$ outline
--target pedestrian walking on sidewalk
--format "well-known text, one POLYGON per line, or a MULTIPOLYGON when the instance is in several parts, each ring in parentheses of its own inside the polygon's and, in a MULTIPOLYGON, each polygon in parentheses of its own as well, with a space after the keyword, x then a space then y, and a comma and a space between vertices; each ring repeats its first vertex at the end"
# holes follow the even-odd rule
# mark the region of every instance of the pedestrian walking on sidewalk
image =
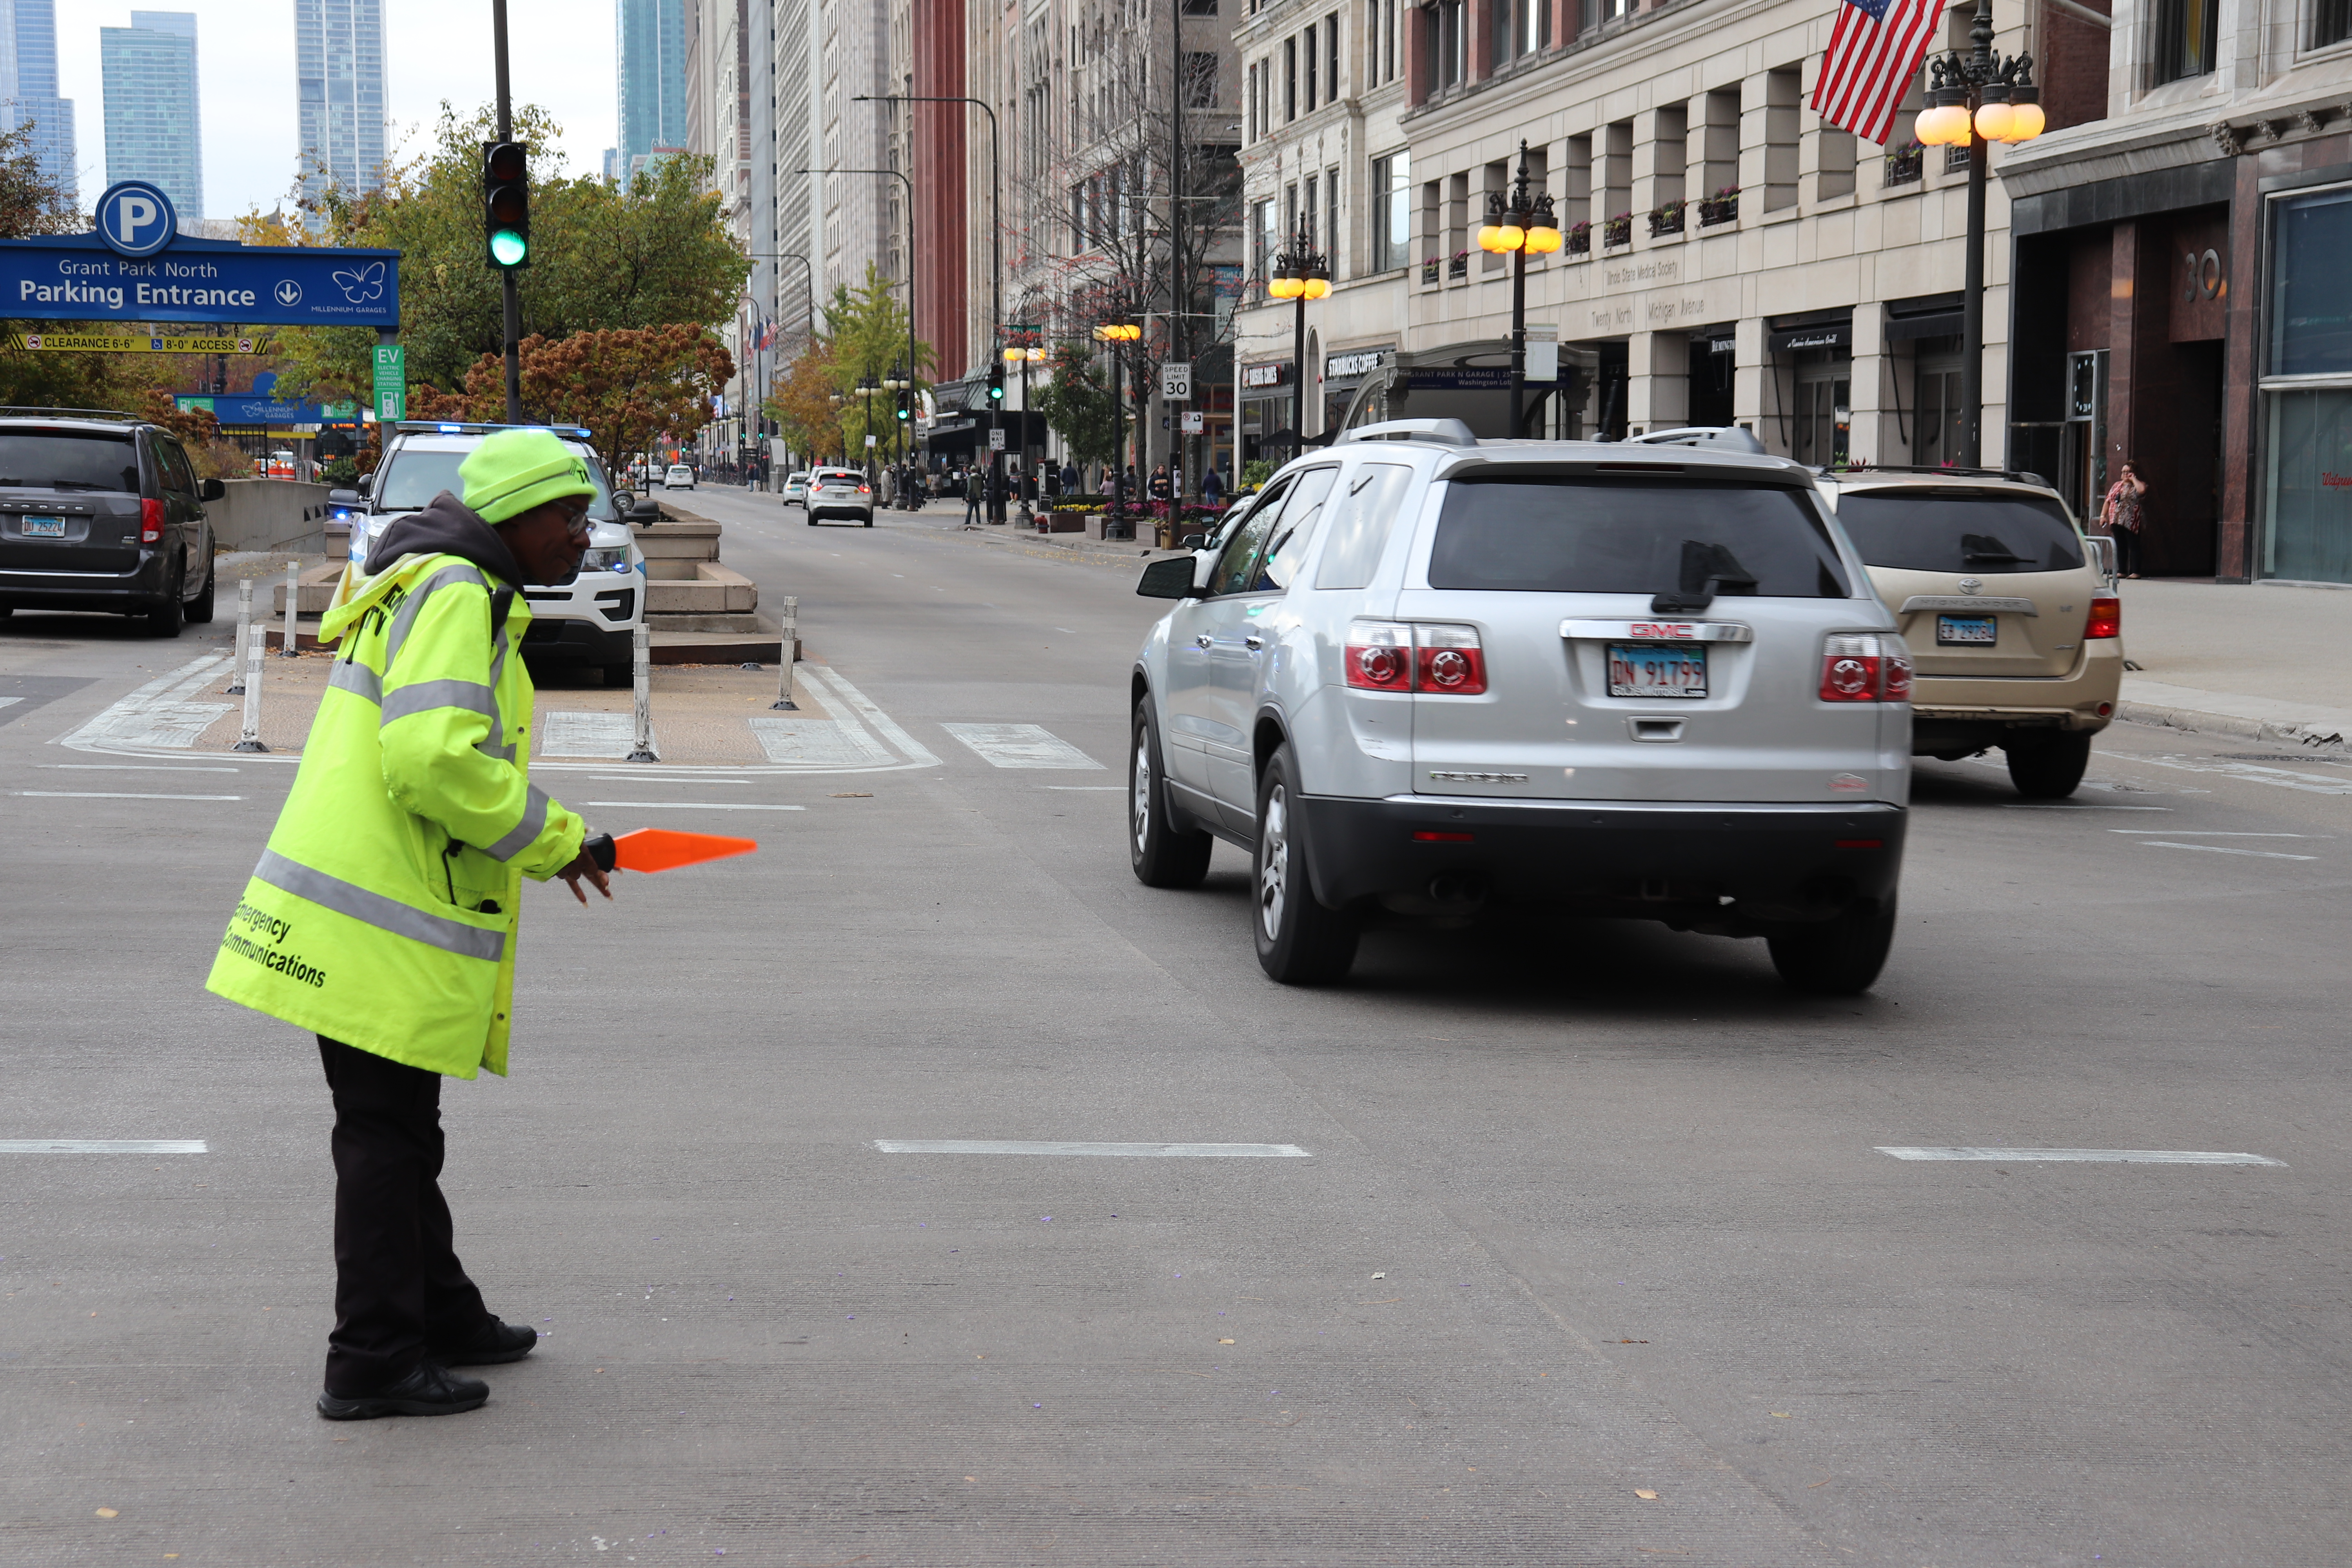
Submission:
POLYGON ((1204 504, 1213 507, 1218 505, 1223 497, 1223 489, 1222 476, 1214 467, 1210 467, 1203 472, 1200 486, 1200 498, 1204 504))
POLYGON ((2133 461, 2126 459, 2120 466, 2118 479, 2107 489, 2099 518, 2100 531, 2114 538, 2118 575, 2133 578, 2139 577, 2141 535, 2144 521, 2144 500, 2148 488, 2133 461))
POLYGON ((976 526, 982 521, 986 497, 985 481, 982 471, 976 465, 967 471, 965 489, 967 509, 963 521, 965 527, 976 526))
POLYGON ((437 1184, 445 1152, 438 1107, 442 1078, 506 1073, 520 881, 561 877, 584 905, 583 879, 608 899, 613 844, 528 781, 533 686, 519 652, 531 618, 521 585, 572 583, 588 541, 594 487, 582 460, 548 430, 492 434, 458 468, 465 499, 447 493, 393 522, 369 552, 352 597, 328 611, 320 636, 342 643, 289 796, 222 942, 207 983, 210 991, 315 1034, 334 1109, 336 1310, 317 1407, 329 1419, 453 1414, 481 1406, 488 1386, 449 1368, 520 1361, 539 1337, 492 1314, 454 1252, 452 1215, 437 1184))

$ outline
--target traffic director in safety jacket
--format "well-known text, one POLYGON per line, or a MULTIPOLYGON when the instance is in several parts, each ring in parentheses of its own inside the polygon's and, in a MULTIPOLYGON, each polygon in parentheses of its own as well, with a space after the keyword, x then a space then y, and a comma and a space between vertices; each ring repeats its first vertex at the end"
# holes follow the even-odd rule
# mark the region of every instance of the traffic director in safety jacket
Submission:
POLYGON ((544 430, 494 433, 459 468, 465 500, 447 494, 390 526, 370 552, 352 597, 326 614, 320 636, 341 646, 289 797, 231 921, 208 980, 209 990, 316 1034, 335 1107, 337 1310, 318 1408, 332 1419, 468 1411, 487 1401, 487 1385, 446 1368, 520 1360, 538 1337, 491 1314, 454 1254, 451 1215, 436 1184, 444 1152, 437 1105, 441 1078, 506 1072, 520 879, 562 877, 583 903, 583 879, 608 898, 609 839, 583 847, 583 823, 527 780, 533 689, 517 648, 530 617, 520 586, 572 581, 586 543, 592 483, 580 458, 544 430))

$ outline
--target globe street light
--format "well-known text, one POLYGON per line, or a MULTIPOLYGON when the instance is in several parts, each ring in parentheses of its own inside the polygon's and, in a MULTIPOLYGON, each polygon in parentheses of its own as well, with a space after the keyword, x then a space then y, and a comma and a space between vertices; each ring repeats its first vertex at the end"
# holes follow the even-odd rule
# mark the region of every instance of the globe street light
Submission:
POLYGON ((1286 248, 1276 256, 1266 290, 1275 299, 1294 300, 1294 373, 1297 389, 1294 399, 1293 434, 1301 451, 1305 446, 1304 410, 1308 381, 1306 361, 1304 305, 1307 300, 1323 299, 1330 293, 1328 258, 1314 249, 1311 229, 1304 219, 1286 248))
POLYGON ((1994 54, 1991 0, 1977 0, 1968 55, 1956 50, 1930 61, 1929 107, 1917 116, 1914 133, 1922 143, 1968 147, 1969 155, 1963 304, 1963 433, 1957 456, 1959 467, 1975 468, 1981 463, 1984 258, 1989 141, 2014 144, 2038 137, 2046 123, 2032 78, 2032 55, 2005 58, 1994 54))
POLYGON ((1509 418, 1507 436, 1521 437, 1525 376, 1525 279, 1528 256, 1559 252, 1564 241, 1556 223, 1551 196, 1530 187, 1527 142, 1522 140, 1516 180, 1507 196, 1499 190, 1487 195, 1488 222, 1478 230, 1478 245, 1488 253, 1513 256, 1509 418))
POLYGON ((1114 447, 1111 465, 1112 510, 1114 518, 1124 517, 1125 497, 1122 460, 1126 425, 1124 404, 1124 363, 1119 345, 1140 339, 1141 326, 1130 323, 1110 323, 1096 327, 1094 333, 1096 340, 1110 344, 1113 353, 1114 447))
POLYGON ((1001 352, 1003 362, 1020 365, 1022 397, 1020 467, 1022 477, 1016 481, 1020 487, 1021 520, 1024 526, 1034 524, 1034 515, 1029 490, 1035 479, 1030 462, 1028 411, 1030 401, 1030 364, 1044 360, 1045 351, 1040 346, 1032 344, 1004 347, 1001 352))

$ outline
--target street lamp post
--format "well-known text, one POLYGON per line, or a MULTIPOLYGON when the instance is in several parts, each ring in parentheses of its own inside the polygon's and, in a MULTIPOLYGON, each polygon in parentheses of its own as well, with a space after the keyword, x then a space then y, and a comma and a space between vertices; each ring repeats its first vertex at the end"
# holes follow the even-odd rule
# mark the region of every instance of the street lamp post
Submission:
POLYGON ((1020 462, 1021 475, 1019 480, 1021 521, 1024 526, 1034 524, 1034 515, 1029 492, 1034 478, 1030 458, 1029 425, 1030 392, 1031 388, 1029 364, 1043 360, 1045 352, 1041 345, 1009 345, 1001 352, 1003 362, 1019 365, 1021 377, 1021 435, 1020 462))
POLYGON ((1487 197, 1488 221, 1478 232, 1478 245, 1491 254, 1511 254, 1513 269, 1508 437, 1517 438, 1522 433, 1526 359, 1525 289, 1527 257, 1559 251, 1564 240, 1556 224, 1550 195, 1529 187, 1527 142, 1522 140, 1516 180, 1508 194, 1492 191, 1487 197))
POLYGON ((1330 293, 1328 258, 1314 249, 1310 227, 1304 221, 1286 249, 1276 256, 1267 289, 1271 297, 1294 300, 1294 373, 1295 385, 1293 433, 1301 452, 1306 440, 1304 411, 1309 384, 1305 345, 1305 303, 1310 300, 1319 300, 1330 293))
POLYGON ((1140 339, 1141 327, 1132 323, 1109 323, 1095 328, 1096 340, 1110 344, 1113 358, 1114 444, 1111 465, 1112 514, 1115 519, 1125 519, 1125 494, 1122 451, 1125 440, 1124 363, 1119 345, 1140 339))
POLYGON ((1966 146, 1969 151, 1963 308, 1962 399, 1965 421, 1957 455, 1959 467, 1975 468, 1981 464, 1984 258, 1990 141, 2013 144, 2038 137, 2046 123, 2032 78, 2032 55, 2002 58, 1994 52, 1991 0, 1977 0, 1968 54, 1957 50, 1930 61, 1929 107, 1918 115, 1914 133, 1922 143, 1966 146))

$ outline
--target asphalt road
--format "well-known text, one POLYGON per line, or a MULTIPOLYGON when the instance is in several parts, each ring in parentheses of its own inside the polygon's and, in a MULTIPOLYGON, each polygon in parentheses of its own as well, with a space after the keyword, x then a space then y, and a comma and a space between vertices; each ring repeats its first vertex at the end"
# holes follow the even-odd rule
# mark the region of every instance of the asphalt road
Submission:
POLYGON ((447 1086, 459 1247, 497 1310, 551 1335, 474 1415, 335 1426, 311 1414, 330 1310, 328 1106, 309 1039, 204 994, 202 975, 290 776, 278 759, 127 757, 55 743, 146 681, 195 658, 93 619, 0 622, 1 817, 5 826, 0 1139, 204 1140, 205 1154, 0 1152, 0 1563, 230 1564, 740 1561, 774 1564, 1414 1563, 2325 1564, 2347 1557, 2345 913, 2352 767, 2118 725, 2074 803, 2025 807, 1995 763, 1922 764, 1895 956, 1871 996, 1812 1002, 1780 990, 1759 944, 1573 921, 1373 934, 1346 985, 1286 991, 1262 978, 1247 939, 1244 859, 1223 847, 1200 892, 1140 888, 1121 847, 1128 661, 1153 612, 1125 569, 1038 558, 919 517, 814 531, 763 499, 708 489, 691 503, 729 523, 724 559, 801 602, 806 644, 937 763, 849 774, 550 773, 601 824, 753 832, 757 856, 621 885, 609 909, 528 895, 512 1079, 447 1086), (1123 1158, 884 1152, 877 1140, 1289 1143, 1307 1158, 1123 1158), (1898 1161, 1878 1150, 1908 1145, 2247 1152, 2277 1165, 1898 1161), (995 767, 948 725, 1036 725, 1100 769, 995 767))

